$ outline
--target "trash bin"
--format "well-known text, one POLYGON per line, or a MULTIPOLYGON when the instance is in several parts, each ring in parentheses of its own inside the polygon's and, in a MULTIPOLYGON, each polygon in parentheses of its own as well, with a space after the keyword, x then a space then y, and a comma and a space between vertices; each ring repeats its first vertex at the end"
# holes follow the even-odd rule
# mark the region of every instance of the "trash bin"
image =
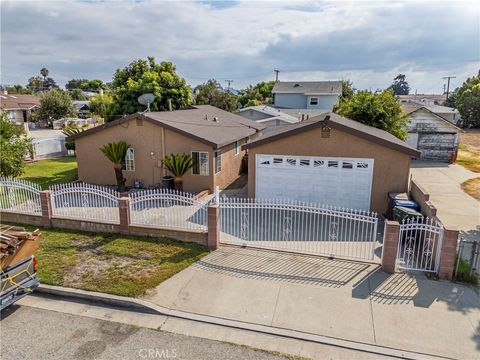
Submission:
POLYGON ((404 200, 397 199, 393 200, 393 205, 394 207, 398 206, 413 209, 417 211, 421 210, 420 209, 420 205, 415 202, 410 200, 404 200))
POLYGON ((386 214, 387 219, 392 220, 393 218, 393 213, 394 201, 397 200, 409 200, 407 193, 391 192, 389 193, 388 194, 388 206, 386 214))
POLYGON ((407 220, 408 219, 415 218, 415 219, 419 218, 423 218, 423 215, 419 212, 414 209, 406 207, 400 206, 395 206, 393 210, 393 219, 399 222, 400 223, 407 220))
POLYGON ((164 188, 173 190, 175 186, 174 185, 174 177, 172 176, 164 176, 162 179, 162 187, 164 188))

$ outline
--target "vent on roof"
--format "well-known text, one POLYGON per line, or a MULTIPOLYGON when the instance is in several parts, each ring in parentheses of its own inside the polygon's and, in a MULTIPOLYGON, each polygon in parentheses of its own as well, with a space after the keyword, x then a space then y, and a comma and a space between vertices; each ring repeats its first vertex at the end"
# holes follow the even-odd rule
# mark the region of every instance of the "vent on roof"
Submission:
POLYGON ((294 87, 300 87, 301 85, 297 83, 297 84, 294 85, 294 87))
POLYGON ((219 121, 218 117, 214 117, 213 120, 214 122, 218 122, 219 121))

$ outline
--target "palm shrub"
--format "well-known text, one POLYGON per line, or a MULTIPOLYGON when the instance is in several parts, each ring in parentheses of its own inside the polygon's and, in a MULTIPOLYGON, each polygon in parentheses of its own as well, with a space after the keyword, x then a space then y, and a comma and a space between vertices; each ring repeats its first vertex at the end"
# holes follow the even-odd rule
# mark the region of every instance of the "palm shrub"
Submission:
MULTIPOLYGON (((75 123, 72 123, 67 127, 62 130, 62 133, 68 137, 72 136, 81 132, 85 130, 81 128, 75 123)), ((73 150, 75 154, 76 147, 75 146, 75 141, 73 140, 67 140, 65 144, 66 149, 69 150, 73 150)))
POLYGON ((106 144, 100 149, 106 158, 107 157, 113 164, 119 193, 125 191, 125 182, 126 180, 123 176, 122 166, 129 146, 125 141, 118 141, 120 142, 106 144))
POLYGON ((175 189, 179 191, 183 191, 183 182, 182 178, 185 173, 193 166, 193 160, 191 156, 186 154, 171 154, 170 156, 166 156, 162 161, 165 168, 166 168, 172 173, 175 178, 174 182, 175 186, 175 189))

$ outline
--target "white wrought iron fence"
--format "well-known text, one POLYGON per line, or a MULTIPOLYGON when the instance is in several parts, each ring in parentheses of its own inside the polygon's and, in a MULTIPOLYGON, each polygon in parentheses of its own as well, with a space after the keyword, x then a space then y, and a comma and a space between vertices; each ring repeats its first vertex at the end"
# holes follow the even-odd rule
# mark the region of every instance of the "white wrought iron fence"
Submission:
POLYGON ((130 194, 130 224, 135 225, 191 230, 198 230, 203 231, 207 230, 208 210, 208 202, 203 202, 196 199, 193 194, 166 189, 151 189, 135 192, 130 194))
POLYGON ((376 241, 378 218, 376 213, 362 210, 347 209, 300 202, 296 201, 228 198, 220 199, 221 243, 276 249, 297 252, 319 254, 334 257, 367 260, 373 260, 376 241))
POLYGON ((427 272, 438 272, 444 229, 443 225, 438 219, 418 217, 420 218, 410 218, 403 221, 400 225, 400 230, 397 255, 397 266, 399 269, 420 271, 427 272))
POLYGON ((0 180, 0 207, 2 211, 11 212, 16 212, 28 214, 39 215, 41 214, 40 192, 41 190, 40 186, 32 182, 20 179, 16 179, 1 177, 0 180))
POLYGON ((118 203, 119 193, 113 189, 97 185, 82 183, 70 183, 66 184, 61 184, 50 186, 52 205, 52 216, 54 217, 91 220, 119 224, 119 212, 118 203))

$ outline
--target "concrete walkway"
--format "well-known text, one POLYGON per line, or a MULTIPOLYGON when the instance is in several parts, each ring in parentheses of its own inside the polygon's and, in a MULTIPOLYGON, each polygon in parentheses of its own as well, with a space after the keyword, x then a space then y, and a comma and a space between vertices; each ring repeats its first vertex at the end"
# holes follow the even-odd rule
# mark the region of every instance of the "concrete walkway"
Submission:
POLYGON ((164 282, 146 296, 149 301, 176 310, 286 329, 420 353, 444 357, 468 359, 480 358, 480 295, 469 287, 448 282, 428 280, 424 275, 413 276, 402 273, 391 275, 381 272, 376 265, 334 260, 319 257, 224 246, 215 251, 197 263, 164 282))
POLYGON ((467 239, 480 241, 480 202, 463 191, 459 185, 470 178, 480 177, 480 173, 475 173, 459 165, 438 163, 419 161, 413 161, 411 172, 413 177, 426 191, 430 193, 430 200, 437 208, 437 214, 446 227, 454 228, 460 230, 463 238, 467 239))

